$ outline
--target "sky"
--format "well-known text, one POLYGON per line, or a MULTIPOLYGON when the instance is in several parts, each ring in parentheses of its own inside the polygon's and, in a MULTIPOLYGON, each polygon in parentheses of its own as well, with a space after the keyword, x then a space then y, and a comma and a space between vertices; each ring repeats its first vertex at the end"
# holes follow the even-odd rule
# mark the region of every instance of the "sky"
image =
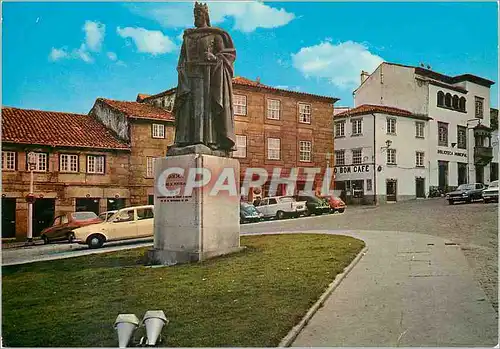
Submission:
MULTIPOLYGON (((237 52, 234 75, 254 79, 259 78, 264 85, 339 98, 335 106, 353 106, 352 92, 359 84, 361 70, 372 72, 383 61, 408 65, 430 65, 432 70, 448 75, 473 74, 495 81, 492 90, 492 107, 498 107, 498 11, 496 2, 419 3, 369 2, 271 2, 240 1, 236 2, 208 2, 212 25, 225 29, 232 36, 237 52)), ((2 2, 2 106, 82 113, 88 113, 98 97, 134 101, 138 93, 155 94, 176 86, 177 82, 176 66, 184 29, 193 27, 193 2, 103 2, 53 3, 33 2, 2 2)))

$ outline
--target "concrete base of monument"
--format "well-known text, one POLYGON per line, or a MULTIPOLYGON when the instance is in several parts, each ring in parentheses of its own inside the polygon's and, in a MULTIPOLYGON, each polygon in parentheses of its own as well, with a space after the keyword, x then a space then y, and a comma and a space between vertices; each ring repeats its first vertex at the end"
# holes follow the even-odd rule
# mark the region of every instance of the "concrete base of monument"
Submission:
POLYGON ((207 146, 203 144, 195 144, 197 145, 192 145, 180 147, 172 146, 168 148, 167 152, 167 156, 174 156, 192 154, 201 154, 217 156, 224 157, 229 157, 231 153, 226 151, 220 150, 213 150, 207 146))
POLYGON ((197 252, 175 251, 155 249, 150 249, 147 256, 148 258, 149 264, 156 265, 165 265, 167 266, 202 261, 217 257, 239 252, 243 251, 247 247, 243 246, 239 246, 241 247, 236 247, 211 251, 197 252))
POLYGON ((172 265, 200 261, 242 250, 240 243, 240 220, 239 216, 240 198, 240 190, 239 161, 236 159, 203 154, 185 154, 156 159, 155 164, 154 240, 154 248, 147 253, 150 264, 172 265), (188 193, 185 189, 189 171, 193 168, 204 168, 212 175, 207 184, 188 193), (164 178, 164 170, 176 168, 184 175, 178 174, 164 178), (225 184, 237 185, 231 191, 220 186, 221 177, 227 178, 225 184), (176 196, 165 196, 163 188, 170 190, 180 189, 176 196))

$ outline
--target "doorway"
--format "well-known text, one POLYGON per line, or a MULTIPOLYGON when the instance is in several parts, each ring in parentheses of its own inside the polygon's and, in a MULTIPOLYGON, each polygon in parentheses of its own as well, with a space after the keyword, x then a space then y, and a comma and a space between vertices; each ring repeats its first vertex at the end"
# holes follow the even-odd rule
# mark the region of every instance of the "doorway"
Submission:
POLYGON ((54 219, 55 215, 55 199, 49 198, 37 198, 33 205, 33 237, 39 236, 41 231, 51 225, 54 219))
POLYGON ((84 211, 93 212, 99 215, 99 198, 76 198, 75 211, 76 212, 80 212, 84 211))
POLYGON ((416 197, 419 198, 425 198, 425 178, 419 177, 418 176, 415 180, 416 188, 416 197))
POLYGON ((108 197, 107 202, 107 211, 111 211, 118 210, 125 207, 126 206, 125 199, 123 198, 117 198, 109 199, 108 197))
POLYGON ((397 200, 397 180, 393 179, 388 179, 386 182, 386 200, 389 202, 396 202, 397 200))
POLYGON ((484 167, 482 166, 476 165, 476 178, 475 182, 478 183, 483 183, 484 185, 484 167))
POLYGON ((446 190, 448 185, 448 161, 438 161, 438 185, 441 190, 446 190))
POLYGON ((460 163, 459 161, 458 166, 458 185, 465 184, 467 183, 467 163, 460 163))
POLYGON ((14 238, 16 234, 16 228, 15 230, 16 220, 16 198, 2 198, 2 238, 14 238))

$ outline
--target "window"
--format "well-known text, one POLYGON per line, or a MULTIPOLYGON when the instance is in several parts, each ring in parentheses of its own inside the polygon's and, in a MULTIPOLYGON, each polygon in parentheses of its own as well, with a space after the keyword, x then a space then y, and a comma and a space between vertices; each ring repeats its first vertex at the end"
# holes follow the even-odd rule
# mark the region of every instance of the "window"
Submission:
POLYGON ((443 106, 444 104, 444 93, 441 91, 440 90, 437 94, 437 105, 439 106, 443 106))
POLYGON ((394 149, 387 149, 387 164, 390 165, 395 165, 396 163, 396 150, 394 149))
POLYGON ((387 118, 387 133, 390 134, 396 134, 396 119, 394 118, 387 118))
POLYGON ((345 150, 336 150, 335 153, 335 165, 345 165, 345 150))
POLYGON ((61 154, 60 157, 60 161, 59 168, 60 172, 78 172, 78 155, 70 154, 61 154))
POLYGON ((445 97, 445 105, 446 107, 450 107, 451 109, 452 105, 452 97, 450 93, 447 93, 445 97))
POLYGON ((340 137, 344 137, 345 135, 345 121, 335 122, 335 136, 336 138, 340 137))
POLYGON ((237 151, 233 152, 233 157, 240 158, 246 158, 247 136, 236 135, 236 143, 237 151))
POLYGON ((438 145, 441 146, 448 146, 448 124, 440 122, 438 122, 438 145))
POLYGON ((234 114, 237 115, 241 115, 246 116, 247 114, 247 100, 246 96, 242 95, 238 95, 237 94, 233 95, 233 102, 234 114))
POLYGON ((15 170, 16 168, 16 152, 10 151, 2 151, 2 170, 15 170))
POLYGON ((459 109, 462 111, 466 111, 466 101, 465 97, 461 97, 459 100, 459 109))
POLYGON ((277 200, 274 198, 270 198, 268 204, 270 205, 277 204, 277 200))
POLYGON ((280 158, 280 139, 278 138, 268 138, 268 159, 271 160, 279 160, 280 158))
POLYGON ((278 100, 268 99, 267 102, 267 118, 272 119, 279 120, 280 118, 280 101, 278 100))
POLYGON ((126 222, 133 221, 135 220, 134 215, 134 209, 129 209, 131 210, 125 210, 119 213, 113 221, 114 222, 126 222))
POLYGON ((467 128, 462 126, 457 126, 457 147, 461 149, 466 149, 467 147, 467 128))
POLYGON ((312 147, 312 143, 309 141, 300 141, 299 143, 299 147, 300 161, 303 162, 310 162, 311 160, 312 147))
POLYGON ((484 99, 479 97, 475 97, 475 117, 478 118, 483 118, 483 103, 484 99))
POLYGON ((372 179, 366 179, 366 190, 368 191, 372 191, 372 179))
POLYGON ((152 127, 152 137, 155 138, 165 138, 165 126, 162 124, 153 124, 152 127))
MULTIPOLYGON (((35 166, 34 171, 41 172, 46 172, 48 169, 48 154, 46 153, 34 153, 35 155, 35 166)), ((28 154, 26 154, 27 160, 26 158, 27 163, 27 167, 29 171, 28 157, 28 154)))
POLYGON ((362 149, 353 149, 352 152, 352 164, 361 164, 362 162, 362 149))
POLYGON ((140 208, 142 209, 137 209, 137 219, 140 220, 146 219, 150 219, 154 218, 154 214, 153 209, 149 208, 140 208))
POLYGON ((151 178, 154 177, 154 166, 155 158, 153 157, 147 157, 147 161, 146 176, 147 178, 151 178))
POLYGON ((424 126, 425 126, 424 122, 417 122, 415 123, 416 129, 416 137, 419 138, 424 138, 424 126))
POLYGON ((352 136, 361 135, 362 133, 362 119, 355 119, 351 121, 352 125, 352 136))
POLYGON ((424 167, 424 152, 416 152, 416 167, 424 167))
POLYGON ((105 160, 104 156, 99 156, 89 155, 87 158, 87 173, 104 174, 105 172, 105 160))
POLYGON ((456 95, 454 95, 452 99, 452 105, 454 109, 459 109, 459 97, 456 95))
POLYGON ((299 122, 302 123, 311 123, 311 107, 309 104, 299 103, 299 122))

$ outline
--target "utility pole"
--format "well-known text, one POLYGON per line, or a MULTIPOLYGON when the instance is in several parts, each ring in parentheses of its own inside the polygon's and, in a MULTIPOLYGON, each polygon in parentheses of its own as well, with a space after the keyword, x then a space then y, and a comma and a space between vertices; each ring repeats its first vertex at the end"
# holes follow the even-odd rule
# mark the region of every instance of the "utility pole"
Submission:
POLYGON ((27 240, 26 244, 33 244, 33 203, 35 199, 33 192, 34 192, 34 176, 33 172, 36 167, 36 154, 31 151, 28 155, 28 164, 30 172, 30 189, 29 193, 26 198, 26 200, 28 203, 28 225, 27 240))

